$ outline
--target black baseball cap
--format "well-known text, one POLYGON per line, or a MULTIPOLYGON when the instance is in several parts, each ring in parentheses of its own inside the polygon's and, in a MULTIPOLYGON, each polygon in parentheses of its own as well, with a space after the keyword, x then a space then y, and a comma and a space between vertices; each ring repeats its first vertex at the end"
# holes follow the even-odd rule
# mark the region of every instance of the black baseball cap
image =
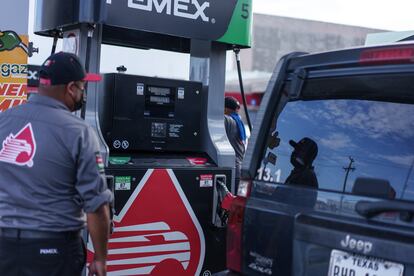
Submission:
POLYGON ((307 137, 303 137, 299 142, 296 142, 292 140, 289 141, 289 143, 296 151, 303 152, 309 159, 313 161, 316 157, 318 153, 318 147, 315 141, 307 137))
POLYGON ((240 104, 238 100, 236 98, 229 96, 227 97, 225 97, 225 107, 230 109, 232 110, 236 110, 240 108, 240 104))
POLYGON ((99 74, 88 74, 85 70, 79 59, 76 55, 69 53, 63 52, 59 52, 48 57, 42 65, 40 69, 39 76, 39 83, 45 85, 64 85, 70 82, 75 81, 89 81, 96 82, 102 79, 99 74))

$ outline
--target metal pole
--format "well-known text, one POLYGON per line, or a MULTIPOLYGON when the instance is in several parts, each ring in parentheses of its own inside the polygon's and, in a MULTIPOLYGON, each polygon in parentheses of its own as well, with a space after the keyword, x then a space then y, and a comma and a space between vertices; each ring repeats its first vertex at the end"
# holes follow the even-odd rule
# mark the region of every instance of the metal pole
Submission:
POLYGON ((59 36, 59 32, 57 31, 56 31, 53 38, 53 42, 51 51, 51 55, 55 53, 56 51, 57 44, 59 36))
POLYGON ((404 184, 402 193, 401 198, 402 199, 403 199, 408 186, 408 183, 409 179, 414 167, 414 158, 410 168, 404 184))
POLYGON ((346 172, 346 173, 345 177, 342 191, 343 193, 345 192, 348 176, 350 172, 350 171, 354 171, 357 168, 353 167, 352 166, 353 162, 354 164, 354 159, 351 157, 349 157, 350 162, 348 166, 343 168, 346 172))

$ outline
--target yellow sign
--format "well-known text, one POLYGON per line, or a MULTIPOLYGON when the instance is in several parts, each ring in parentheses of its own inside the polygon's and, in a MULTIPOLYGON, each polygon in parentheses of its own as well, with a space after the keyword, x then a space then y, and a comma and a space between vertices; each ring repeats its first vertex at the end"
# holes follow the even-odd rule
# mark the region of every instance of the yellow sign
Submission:
POLYGON ((18 35, 13 31, 9 30, 7 31, 0 31, 0 113, 10 108, 26 102, 27 98, 27 92, 28 50, 26 45, 28 45, 28 35, 18 35))

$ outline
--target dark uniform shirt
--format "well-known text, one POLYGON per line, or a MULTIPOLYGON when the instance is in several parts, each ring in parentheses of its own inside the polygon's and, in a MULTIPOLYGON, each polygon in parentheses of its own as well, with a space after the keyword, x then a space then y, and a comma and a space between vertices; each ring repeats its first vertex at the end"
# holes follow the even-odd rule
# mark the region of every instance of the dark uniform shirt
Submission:
POLYGON ((235 170, 236 178, 240 178, 241 171, 241 167, 245 152, 246 148, 245 144, 243 142, 239 137, 239 131, 238 129, 237 124, 234 119, 227 115, 224 115, 224 119, 226 132, 228 138, 235 152, 236 157, 235 166, 235 170))
POLYGON ((26 104, 8 110, 0 114, 0 227, 49 231, 69 231, 81 229, 85 226, 85 212, 93 212, 104 203, 110 202, 112 194, 107 188, 101 155, 99 151, 98 142, 95 131, 81 119, 73 115, 64 104, 52 98, 34 94, 26 104))

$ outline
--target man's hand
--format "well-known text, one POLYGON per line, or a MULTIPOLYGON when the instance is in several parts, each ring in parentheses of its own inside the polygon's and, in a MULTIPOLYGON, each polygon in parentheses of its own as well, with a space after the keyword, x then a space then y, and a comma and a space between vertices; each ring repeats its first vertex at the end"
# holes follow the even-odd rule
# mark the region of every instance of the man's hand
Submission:
POLYGON ((109 236, 109 226, 110 222, 109 217, 109 209, 108 204, 103 204, 93 213, 87 213, 87 224, 89 233, 91 237, 93 246, 95 251, 94 257, 94 261, 90 263, 89 270, 89 276, 97 275, 98 276, 105 276, 106 274, 107 245, 109 236))
POLYGON ((89 266, 89 272, 88 276, 106 276, 107 269, 106 268, 106 262, 102 261, 94 260, 89 266))

